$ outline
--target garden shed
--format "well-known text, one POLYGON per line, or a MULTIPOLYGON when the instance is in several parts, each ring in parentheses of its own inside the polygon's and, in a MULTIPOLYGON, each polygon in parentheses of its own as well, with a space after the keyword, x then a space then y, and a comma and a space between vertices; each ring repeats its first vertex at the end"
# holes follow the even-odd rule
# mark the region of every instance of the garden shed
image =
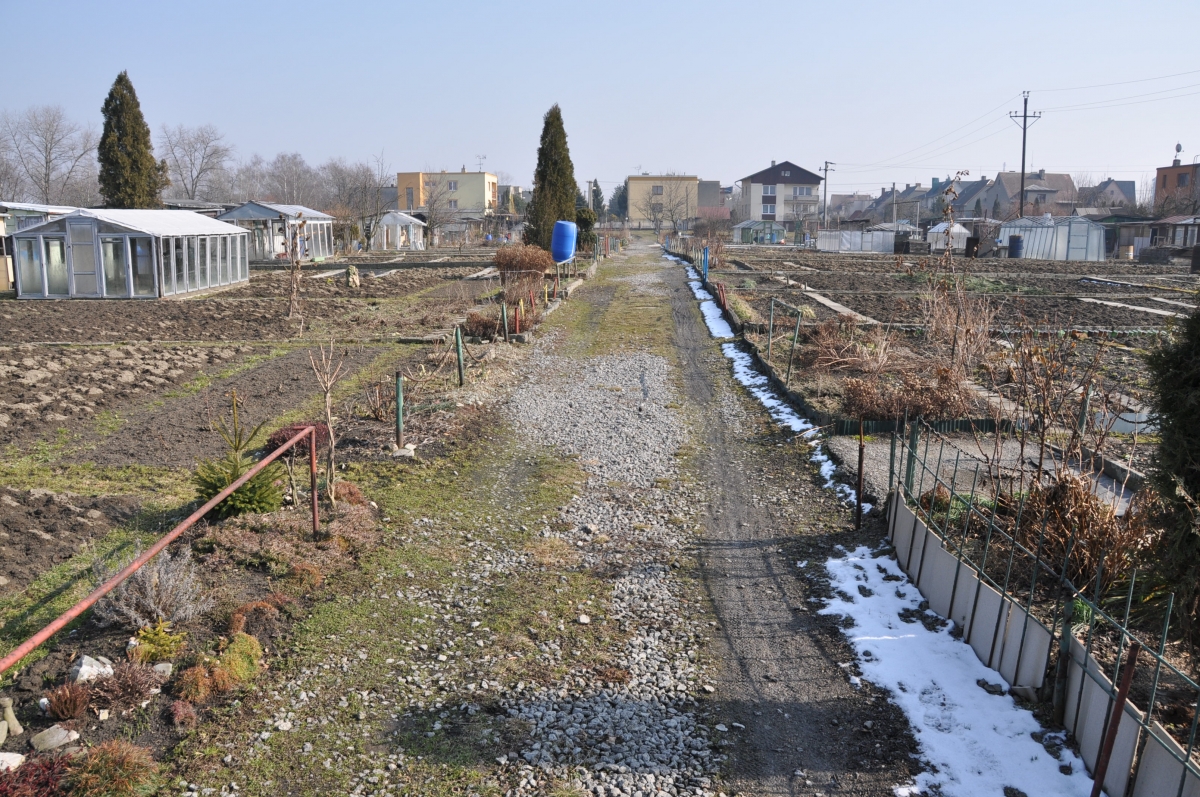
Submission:
POLYGON ((382 216, 376 225, 372 243, 372 250, 424 250, 424 233, 425 223, 414 217, 400 211, 389 211, 382 216))
POLYGON ((956 222, 951 227, 948 222, 942 222, 930 227, 926 234, 925 240, 929 243, 931 252, 945 251, 947 229, 950 226, 950 240, 952 250, 962 251, 966 249, 967 242, 970 232, 966 227, 956 222))
POLYGON ((151 298, 189 293, 248 280, 247 233, 238 227, 187 211, 157 210, 79 210, 17 232, 13 236, 18 298, 151 298))
POLYGON ((733 242, 747 244, 781 243, 786 241, 786 229, 783 224, 774 221, 764 220, 747 220, 733 226, 733 242))
POLYGON ((250 201, 217 216, 218 220, 234 224, 248 231, 250 251, 249 258, 252 262, 288 260, 288 243, 294 231, 303 223, 303 231, 296 234, 300 260, 321 261, 333 255, 333 216, 302 206, 250 201))
POLYGON ((1076 216, 1055 216, 1047 215, 1019 218, 1004 222, 1000 228, 1000 243, 1007 244, 1013 235, 1022 236, 1022 257, 1030 259, 1079 261, 1103 261, 1105 257, 1105 231, 1103 225, 1084 217, 1076 216))

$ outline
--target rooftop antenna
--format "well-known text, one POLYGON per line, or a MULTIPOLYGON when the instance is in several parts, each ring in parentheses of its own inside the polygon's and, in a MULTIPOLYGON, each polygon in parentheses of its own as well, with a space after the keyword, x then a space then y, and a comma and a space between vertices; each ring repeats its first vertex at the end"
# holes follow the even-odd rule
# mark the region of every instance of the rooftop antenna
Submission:
POLYGON ((478 163, 478 171, 483 172, 483 161, 486 160, 487 155, 475 155, 478 163))

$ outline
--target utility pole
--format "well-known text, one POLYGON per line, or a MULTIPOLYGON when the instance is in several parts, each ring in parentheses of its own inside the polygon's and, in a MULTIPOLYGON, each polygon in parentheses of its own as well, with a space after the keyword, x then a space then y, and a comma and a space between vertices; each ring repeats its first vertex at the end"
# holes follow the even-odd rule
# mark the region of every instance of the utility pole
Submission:
POLYGON ((1027 132, 1029 125, 1041 118, 1041 113, 1037 112, 1031 116, 1028 110, 1029 91, 1023 91, 1023 110, 1019 115, 1015 111, 1008 114, 1015 123, 1019 117, 1022 130, 1022 144, 1020 190, 1018 201, 1019 205, 1019 217, 1024 217, 1026 162, 1026 154, 1027 132))
POLYGON ((823 170, 825 174, 824 185, 824 199, 823 206, 824 224, 825 228, 828 228, 828 173, 835 170, 830 168, 831 166, 836 165, 835 163, 825 160, 823 170))
POLYGON ((893 181, 892 193, 891 197, 892 203, 892 215, 893 233, 896 233, 897 213, 897 206, 896 183, 893 181))

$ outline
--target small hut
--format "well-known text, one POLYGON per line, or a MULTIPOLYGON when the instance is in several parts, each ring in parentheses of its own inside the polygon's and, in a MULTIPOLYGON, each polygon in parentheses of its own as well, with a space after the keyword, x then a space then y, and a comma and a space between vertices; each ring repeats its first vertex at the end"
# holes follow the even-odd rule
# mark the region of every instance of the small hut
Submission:
POLYGON ((424 250, 424 233, 425 223, 414 217, 400 211, 389 211, 382 216, 376 225, 371 245, 373 250, 424 250))
POLYGON ((18 298, 151 298, 195 292, 248 280, 247 233, 239 228, 193 212, 165 210, 79 210, 19 231, 13 235, 18 298))
POLYGON ((333 255, 333 216, 302 206, 250 201, 217 216, 218 220, 235 224, 249 232, 250 262, 269 262, 289 259, 289 243, 295 233, 299 259, 319 262, 333 255))
POLYGON ((948 222, 942 222, 930 227, 926 234, 926 240, 929 244, 931 252, 941 252, 946 249, 947 237, 947 228, 950 227, 950 239, 951 249, 955 251, 965 251, 967 244, 967 240, 971 232, 964 226, 955 222, 951 228, 948 222))
POLYGON ((1022 257, 1030 259, 1080 261, 1103 261, 1105 257, 1105 230, 1101 224, 1081 216, 1053 216, 1046 214, 1042 216, 1025 217, 1006 221, 1000 227, 1000 242, 1007 244, 1011 236, 1018 235, 1022 237, 1022 257))

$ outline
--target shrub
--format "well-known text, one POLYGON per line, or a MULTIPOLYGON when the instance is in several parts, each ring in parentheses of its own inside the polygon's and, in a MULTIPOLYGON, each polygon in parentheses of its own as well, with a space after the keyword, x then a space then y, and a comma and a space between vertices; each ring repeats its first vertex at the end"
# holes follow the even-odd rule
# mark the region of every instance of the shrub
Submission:
POLYGON ((209 669, 209 677, 212 688, 218 692, 226 692, 230 691, 238 685, 238 681, 232 672, 219 664, 213 664, 209 669))
POLYGON ((111 677, 99 679, 91 685, 91 700, 96 706, 118 711, 126 710, 138 705, 151 696, 153 690, 161 687, 165 680, 164 676, 147 665, 130 662, 119 662, 113 667, 114 673, 111 677))
POLYGON ((176 679, 174 686, 174 692, 179 698, 190 703, 199 703, 204 701, 209 695, 213 688, 208 667, 202 663, 188 668, 181 672, 176 679))
POLYGON ((462 327, 465 335, 482 338, 491 338, 500 333, 501 317, 499 310, 489 311, 475 309, 468 312, 466 319, 462 327))
MULTIPOLYGON (((316 426, 318 448, 328 446, 329 434, 328 426, 322 422, 308 423, 293 424, 282 428, 272 433, 268 438, 266 447, 269 451, 273 451, 281 446, 307 426, 316 426)), ((304 438, 291 449, 298 457, 308 455, 308 438, 304 438)))
POLYGON ((323 575, 317 567, 311 564, 300 562, 292 566, 285 578, 298 592, 310 592, 320 587, 323 582, 323 575))
POLYGON ((501 274, 506 283, 509 277, 520 272, 535 272, 544 273, 554 268, 554 262, 550 252, 536 245, 519 243, 500 247, 494 255, 494 264, 501 274))
POLYGON ((198 715, 194 707, 189 703, 183 700, 176 700, 170 705, 169 712, 173 726, 177 732, 185 732, 194 729, 198 723, 198 715))
POLYGON ((353 505, 363 505, 367 504, 367 500, 358 485, 352 482, 344 481, 340 481, 337 486, 337 493, 338 501, 353 505))
POLYGON ((67 775, 68 757, 54 754, 28 759, 19 769, 0 771, 0 797, 57 797, 63 793, 64 781, 67 775))
POLYGON ((869 420, 886 420, 902 417, 907 413, 909 417, 930 420, 955 419, 969 416, 976 400, 974 394, 962 385, 957 373, 940 367, 932 380, 911 372, 901 373, 899 382, 881 377, 846 379, 843 386, 843 414, 848 417, 869 420))
POLYGON ((186 644, 187 632, 172 633, 170 623, 160 620, 153 626, 146 626, 139 629, 136 634, 138 644, 129 651, 129 659, 142 664, 150 664, 170 660, 176 657, 186 644))
POLYGON ((85 713, 91 698, 90 691, 86 685, 79 683, 67 683, 44 694, 49 702, 49 714, 54 718, 60 720, 71 720, 80 718, 85 713))
POLYGON ((67 781, 72 797, 142 797, 154 794, 158 786, 158 767, 147 750, 122 740, 111 740, 91 749, 85 755, 71 760, 68 765, 67 781))
POLYGON ((258 674, 263 653, 262 647, 256 638, 245 633, 235 633, 229 644, 219 657, 219 664, 229 672, 237 683, 247 683, 253 680, 258 674))
MULTIPOLYGON (((199 617, 213 605, 212 598, 203 587, 198 577, 187 547, 173 555, 165 549, 96 603, 93 614, 101 625, 117 623, 136 629, 147 627, 161 621, 178 625, 199 617)), ((106 564, 97 560, 93 567, 93 573, 98 585, 107 580, 129 562, 123 562, 120 567, 110 570, 106 564)), ((139 544, 129 561, 141 554, 139 544)))
MULTIPOLYGON (((264 513, 276 511, 282 506, 283 496, 282 478, 286 475, 283 466, 275 462, 268 465, 211 510, 209 514, 215 518, 222 519, 246 513, 264 513)), ((199 464, 193 478, 199 500, 203 503, 209 501, 254 467, 256 463, 246 455, 230 451, 220 459, 203 461, 199 464)))

